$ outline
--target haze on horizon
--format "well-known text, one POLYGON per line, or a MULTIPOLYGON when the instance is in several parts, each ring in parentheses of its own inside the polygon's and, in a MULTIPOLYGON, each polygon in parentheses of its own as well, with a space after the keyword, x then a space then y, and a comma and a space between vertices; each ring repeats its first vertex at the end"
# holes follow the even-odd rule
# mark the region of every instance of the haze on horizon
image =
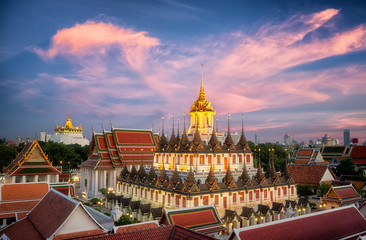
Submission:
POLYGON ((101 123, 109 130, 109 120, 117 128, 136 128, 161 130, 161 115, 167 116, 166 127, 170 134, 172 114, 180 118, 180 131, 183 127, 183 113, 188 112, 199 91, 201 76, 200 63, 204 65, 204 85, 207 96, 216 111, 220 131, 227 131, 227 113, 231 114, 232 132, 241 130, 241 114, 245 115, 245 129, 247 138, 253 141, 255 133, 262 141, 283 141, 283 136, 287 131, 299 141, 317 140, 327 134, 338 139, 343 143, 343 129, 351 129, 351 137, 359 139, 361 144, 366 138, 366 3, 362 1, 317 1, 311 4, 306 1, 171 1, 55 1, 38 0, 30 2, 22 1, 1 1, 0 6, 0 29, 2 37, 0 41, 0 91, 1 97, 0 137, 14 140, 17 136, 32 137, 42 131, 52 133, 55 126, 65 124, 69 109, 74 125, 82 124, 86 137, 91 139, 91 125, 97 133, 102 131, 101 123))

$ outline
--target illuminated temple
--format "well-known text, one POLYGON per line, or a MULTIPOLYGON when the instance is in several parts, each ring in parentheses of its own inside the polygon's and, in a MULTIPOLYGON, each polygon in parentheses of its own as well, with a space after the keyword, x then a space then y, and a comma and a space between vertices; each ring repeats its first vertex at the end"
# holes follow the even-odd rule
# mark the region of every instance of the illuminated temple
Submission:
POLYGON ((112 200, 119 204, 124 213, 132 213, 142 221, 156 219, 154 212, 161 212, 162 206, 166 209, 198 207, 213 204, 221 217, 233 219, 235 227, 251 225, 261 222, 277 220, 289 205, 294 204, 297 199, 295 184, 286 166, 284 173, 277 172, 273 161, 269 163, 269 167, 265 172, 261 167, 259 159, 259 168, 254 167, 253 160, 253 154, 246 139, 243 124, 239 141, 234 143, 230 130, 230 114, 228 118, 228 126, 227 133, 220 142, 215 127, 214 120, 215 112, 204 91, 202 79, 200 92, 190 111, 190 128, 186 129, 185 123, 181 134, 174 126, 174 119, 170 136, 166 136, 164 132, 164 123, 160 136, 149 130, 116 129, 111 126, 111 130, 93 134, 89 157, 81 166, 82 184, 86 178, 87 185, 80 187, 88 197, 98 196, 100 188, 113 188, 114 194, 107 196, 107 201, 112 200))
POLYGON ((74 126, 72 122, 70 117, 70 113, 69 112, 67 120, 64 126, 58 126, 57 124, 54 130, 54 134, 50 135, 50 136, 46 134, 41 132, 41 136, 40 139, 45 142, 50 141, 67 144, 78 144, 82 146, 89 145, 89 140, 85 138, 83 134, 83 130, 81 125, 79 126, 74 126))

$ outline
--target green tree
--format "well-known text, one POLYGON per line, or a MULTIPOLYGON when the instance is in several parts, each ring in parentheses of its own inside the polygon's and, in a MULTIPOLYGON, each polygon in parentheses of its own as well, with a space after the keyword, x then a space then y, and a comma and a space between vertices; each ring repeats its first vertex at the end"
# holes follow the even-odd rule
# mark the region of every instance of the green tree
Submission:
POLYGON ((132 219, 131 220, 130 215, 122 215, 118 220, 114 222, 115 226, 127 225, 130 224, 137 223, 139 222, 136 218, 132 219))
POLYGON ((64 170, 68 170, 70 168, 77 168, 83 161, 87 160, 89 150, 89 146, 83 146, 83 147, 77 144, 67 145, 66 145, 62 143, 49 142, 45 143, 42 143, 43 147, 42 146, 43 151, 47 154, 50 160, 51 161, 52 161, 54 165, 60 165, 62 166, 64 170))
POLYGON ((326 195, 329 190, 331 186, 331 184, 323 183, 319 186, 318 191, 318 196, 320 197, 324 197, 322 196, 326 195))
POLYGON ((100 203, 100 199, 98 198, 92 198, 90 201, 94 204, 98 203, 99 201, 100 203))
POLYGON ((297 185, 297 192, 298 196, 308 198, 308 196, 313 194, 311 187, 308 183, 307 185, 297 185))
POLYGON ((358 173, 355 168, 355 166, 351 158, 345 158, 347 159, 343 159, 340 164, 336 167, 336 171, 335 171, 337 176, 345 175, 352 176, 357 175, 358 173))
POLYGON ((1 144, 0 145, 0 165, 1 169, 4 167, 8 166, 12 160, 16 157, 18 153, 16 149, 14 147, 8 146, 3 143, 1 144))
POLYGON ((99 192, 104 196, 106 196, 108 192, 109 191, 105 188, 101 188, 100 190, 99 188, 99 192))

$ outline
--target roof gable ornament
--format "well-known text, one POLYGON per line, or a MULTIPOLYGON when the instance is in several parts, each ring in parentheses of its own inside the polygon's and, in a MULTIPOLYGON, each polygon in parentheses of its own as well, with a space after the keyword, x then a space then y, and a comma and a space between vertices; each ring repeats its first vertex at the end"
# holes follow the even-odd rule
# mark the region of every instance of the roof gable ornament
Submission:
POLYGON ((205 181, 205 183, 209 189, 211 191, 216 190, 220 190, 220 186, 219 188, 218 183, 216 176, 215 178, 213 170, 212 165, 211 165, 209 173, 205 181))
POLYGON ((173 115, 173 119, 172 132, 169 142, 169 149, 174 151, 175 149, 176 144, 177 144, 175 135, 174 130, 174 113, 173 115))
POLYGON ((129 169, 128 171, 126 162, 124 162, 122 171, 121 172, 119 178, 121 179, 125 179, 127 178, 129 174, 129 169))
POLYGON ((160 138, 159 145, 159 149, 163 151, 166 150, 168 143, 168 141, 164 133, 164 116, 162 116, 162 134, 160 138))
POLYGON ((177 118, 178 124, 177 132, 176 141, 176 146, 179 147, 180 141, 181 140, 179 130, 179 119, 180 121, 179 117, 177 118))
POLYGON ((138 180, 141 182, 145 179, 147 175, 145 169, 143 165, 143 159, 141 159, 141 163, 138 173, 138 180))
POLYGON ((242 113, 242 129, 241 136, 237 144, 240 148, 242 148, 243 151, 251 151, 250 147, 244 133, 244 116, 242 113))
POLYGON ((197 117, 196 118, 196 130, 194 135, 194 139, 192 140, 190 150, 200 150, 204 149, 203 143, 201 138, 200 135, 198 128, 197 117))
POLYGON ((186 115, 184 112, 184 129, 182 137, 180 143, 180 148, 181 150, 185 150, 188 146, 189 145, 189 141, 187 136, 185 124, 185 115, 186 115))
POLYGON ((163 163, 163 167, 161 171, 160 170, 160 174, 157 179, 156 186, 159 187, 163 187, 165 182, 168 181, 169 181, 169 179, 166 173, 165 166, 163 163))
POLYGON ((230 112, 228 115, 228 133, 225 139, 224 144, 227 148, 231 150, 235 150, 235 145, 230 132, 230 112))
POLYGON ((217 138, 217 137, 214 126, 213 127, 213 132, 209 141, 208 144, 210 147, 212 151, 217 150, 221 150, 220 143, 217 138))
POLYGON ((132 166, 131 171, 128 176, 127 180, 132 181, 134 181, 134 179, 137 175, 138 173, 136 169, 134 161, 133 162, 132 166))
POLYGON ((190 170, 188 174, 187 178, 184 182, 184 184, 182 188, 182 192, 189 193, 194 192, 198 192, 201 190, 198 187, 197 182, 194 176, 194 174, 192 170, 192 166, 190 166, 190 170))
POLYGON ((147 177, 147 179, 148 183, 151 184, 157 179, 157 175, 155 171, 155 169, 152 163, 151 166, 148 176, 147 177))
POLYGON ((239 179, 245 187, 248 186, 252 186, 252 183, 250 177, 246 168, 246 163, 244 158, 243 170, 241 176, 239 176, 239 179))
POLYGON ((272 149, 273 154, 272 161, 271 172, 272 170, 271 176, 272 182, 275 184, 280 184, 281 182, 277 173, 276 168, 275 170, 274 157, 274 149, 272 149))
POLYGON ((237 187, 234 177, 233 178, 231 170, 230 168, 230 164, 227 169, 227 171, 225 177, 223 178, 223 182, 226 184, 229 189, 233 188, 237 188, 237 187))
POLYGON ((256 176, 256 180, 260 185, 264 185, 267 184, 266 178, 262 170, 261 164, 260 161, 260 150, 259 148, 259 153, 258 168, 256 176))
POLYGON ((175 189, 177 186, 181 181, 180 176, 179 178, 179 173, 177 169, 177 167, 175 164, 175 168, 172 176, 169 182, 168 188, 171 189, 175 189))
POLYGON ((288 168, 288 156, 286 151, 285 169, 284 167, 283 177, 286 179, 287 182, 294 182, 294 181, 290 172, 288 168))

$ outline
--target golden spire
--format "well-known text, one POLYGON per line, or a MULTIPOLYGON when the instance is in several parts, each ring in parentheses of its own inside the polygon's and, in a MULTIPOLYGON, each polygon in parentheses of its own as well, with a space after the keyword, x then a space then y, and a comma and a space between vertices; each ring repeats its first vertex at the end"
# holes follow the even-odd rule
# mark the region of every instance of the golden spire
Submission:
POLYGON ((200 93, 203 92, 204 94, 203 80, 203 64, 201 64, 201 82, 200 93))
POLYGON ((64 127, 67 128, 74 128, 70 117, 70 109, 68 113, 68 118, 66 122, 64 127))

